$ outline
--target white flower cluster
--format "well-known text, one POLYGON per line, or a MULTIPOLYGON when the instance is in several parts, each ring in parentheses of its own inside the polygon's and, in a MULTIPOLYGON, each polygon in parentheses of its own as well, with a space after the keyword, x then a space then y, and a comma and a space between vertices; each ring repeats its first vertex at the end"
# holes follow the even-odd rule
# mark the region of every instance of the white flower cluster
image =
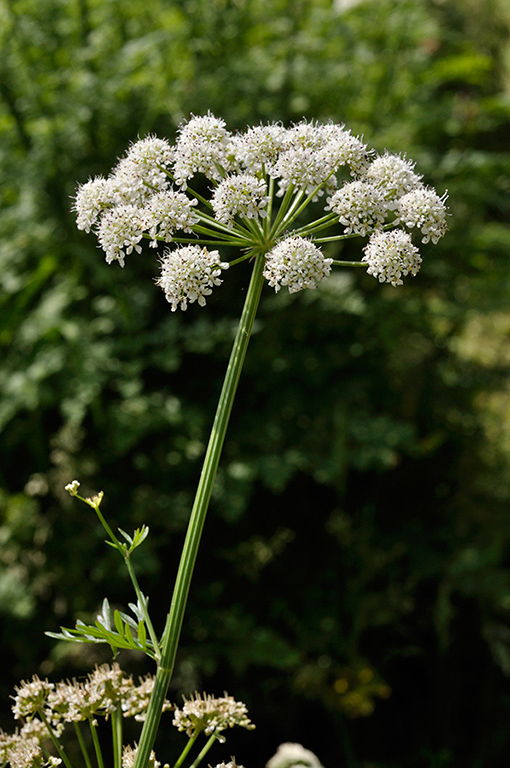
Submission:
POLYGON ((287 286, 290 294, 306 288, 315 289, 320 281, 329 275, 331 269, 332 259, 325 259, 321 251, 312 242, 301 237, 291 237, 277 244, 267 255, 263 275, 267 279, 270 286, 275 288, 276 293, 280 290, 281 286, 287 286))
POLYGON ((266 207, 269 200, 267 194, 267 184, 264 179, 247 173, 242 173, 237 175, 227 176, 218 186, 215 190, 211 201, 217 220, 232 229, 234 222, 234 216, 239 216, 249 218, 266 217, 267 213, 266 207))
POLYGON ((141 252, 144 238, 155 248, 164 242, 174 245, 161 258, 161 273, 158 281, 173 309, 185 309, 194 302, 203 306, 229 263, 223 258, 223 248, 236 247, 242 254, 234 263, 250 260, 254 255, 265 253, 264 277, 277 292, 284 285, 291 293, 314 287, 330 274, 332 264, 346 265, 323 256, 321 244, 357 235, 370 238, 361 263, 368 264, 367 272, 381 281, 400 286, 402 276, 417 274, 421 260, 407 230, 421 232, 422 242, 437 242, 447 231, 446 193, 442 197, 424 185, 411 160, 386 152, 380 156, 341 124, 321 124, 304 120, 287 128, 278 123, 255 126, 234 134, 228 131, 223 120, 210 114, 192 117, 179 127, 175 145, 152 136, 134 143, 107 178, 97 177, 78 187, 74 202, 78 228, 95 233, 109 263, 116 261, 123 267, 127 255, 141 252), (327 194, 322 217, 302 225, 306 206, 327 194), (206 178, 211 187, 209 201, 189 186, 196 174, 206 178), (324 228, 337 228, 332 237, 323 237, 324 228))
MULTIPOLYGON (((107 716, 120 705, 124 716, 141 720, 145 718, 150 696, 154 683, 154 678, 149 677, 140 680, 139 685, 135 685, 133 679, 122 671, 117 663, 110 665, 106 664, 95 668, 83 682, 71 681, 62 681, 55 683, 40 680, 36 675, 30 682, 24 682, 17 688, 14 699, 13 712, 16 719, 27 720, 21 731, 28 737, 34 737, 41 741, 48 737, 46 727, 38 718, 42 716, 58 731, 66 723, 74 723, 99 716, 107 716)), ((171 708, 170 702, 165 702, 163 709, 167 710, 171 708)))
MULTIPOLYGON (((235 701, 233 697, 227 695, 216 698, 210 695, 196 693, 194 697, 188 700, 185 699, 182 708, 176 708, 173 724, 180 731, 185 731, 190 738, 203 731, 208 737, 214 733, 219 734, 224 730, 238 725, 251 730, 255 727, 247 716, 247 709, 244 703, 235 701)), ((221 735, 218 740, 222 741, 221 735)))
POLYGON ((212 180, 221 180, 220 168, 228 171, 229 165, 229 135, 225 127, 225 122, 211 115, 205 116, 194 116, 179 129, 179 134, 176 146, 176 156, 174 168, 174 177, 177 183, 186 188, 188 179, 200 172, 212 180))
POLYGON ((298 743, 292 743, 288 742, 280 745, 275 754, 266 764, 266 768, 299 768, 323 768, 320 762, 315 754, 298 743))
POLYGON ((326 184, 329 189, 334 189, 336 182, 334 175, 342 166, 347 166, 351 173, 358 173, 365 169, 368 152, 367 148, 360 140, 353 136, 340 125, 318 125, 302 122, 287 131, 286 139, 276 161, 270 171, 270 175, 277 180, 280 188, 280 195, 292 185, 299 189, 303 189, 307 194, 313 194, 314 200, 324 192, 318 186, 326 184))
POLYGON ((211 294, 213 287, 222 284, 220 277, 221 271, 228 268, 228 262, 221 262, 218 250, 209 252, 199 246, 191 245, 166 251, 161 263, 161 274, 156 283, 164 290, 166 298, 170 303, 173 312, 178 308, 185 310, 188 304, 197 301, 200 306, 204 306, 206 302, 205 297, 211 294))
POLYGON ((378 232, 373 235, 364 250, 365 254, 361 259, 368 264, 367 272, 382 282, 387 282, 395 286, 402 285, 402 277, 410 274, 415 276, 419 270, 422 260, 417 249, 412 243, 410 234, 402 230, 394 230, 389 232, 378 232))
POLYGON ((338 215, 340 223, 344 225, 345 234, 354 233, 364 235, 380 227, 385 221, 388 211, 388 207, 384 193, 380 188, 369 182, 358 180, 346 184, 330 198, 328 208, 332 210, 338 215))
POLYGON ((383 190, 389 207, 395 207, 397 199, 414 189, 418 188, 422 186, 421 177, 414 172, 414 163, 396 155, 385 153, 385 154, 373 160, 367 168, 363 179, 370 182, 383 190))
POLYGON ((197 205, 198 201, 187 197, 184 193, 171 190, 166 190, 152 195, 144 209, 142 217, 144 226, 152 239, 150 245, 156 247, 159 241, 171 242, 173 233, 177 230, 191 233, 193 225, 199 222, 199 217, 193 212, 193 206, 197 205))
POLYGON ((440 197, 432 190, 424 188, 418 188, 402 196, 398 201, 396 211, 399 221, 409 228, 418 227, 424 236, 421 242, 426 243, 431 240, 435 244, 446 232, 446 208, 445 204, 446 194, 440 197))
MULTIPOLYGON (((122 758, 122 768, 133 768, 136 759, 137 751, 137 746, 133 747, 127 745, 123 747, 122 758)), ((149 757, 147 764, 147 768, 160 768, 161 764, 156 758, 155 752, 152 750, 149 757)))

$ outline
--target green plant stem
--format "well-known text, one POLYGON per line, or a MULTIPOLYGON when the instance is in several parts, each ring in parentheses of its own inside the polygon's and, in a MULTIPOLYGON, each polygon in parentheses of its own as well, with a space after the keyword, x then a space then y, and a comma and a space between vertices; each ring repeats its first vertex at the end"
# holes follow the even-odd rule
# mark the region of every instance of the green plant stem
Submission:
POLYGON ((195 768, 199 765, 218 737, 216 732, 211 735, 206 744, 197 757, 193 762, 189 768, 195 768))
POLYGON ((355 262, 353 261, 333 260, 333 264, 337 266, 356 267, 361 267, 365 268, 368 266, 366 262, 359 261, 355 262))
POLYGON ((180 767, 186 758, 189 752, 196 741, 200 734, 200 731, 197 731, 193 736, 189 738, 187 743, 181 754, 175 763, 173 768, 180 768, 180 767))
POLYGON ((50 723, 42 710, 38 712, 38 713, 48 732, 55 748, 59 756, 62 760, 67 768, 72 768, 72 766, 53 729, 50 723))
POLYGON ((122 730, 122 712, 119 704, 111 714, 112 740, 114 764, 114 768, 122 768, 122 751, 123 745, 122 743, 123 739, 122 730))
POLYGON ((78 722, 74 722, 74 727, 77 739, 87 768, 92 768, 92 765, 89 754, 79 726, 78 722))
POLYGON ((91 718, 88 719, 95 751, 98 768, 104 768, 104 763, 103 759, 100 745, 97 733, 97 728, 93 723, 91 718))
POLYGON ((261 295, 263 284, 262 270, 264 261, 264 253, 261 249, 255 256, 252 274, 217 408, 183 548, 172 599, 161 642, 161 659, 157 670, 155 682, 139 743, 134 768, 145 768, 155 741, 166 694, 173 670, 190 585, 202 532, 236 391, 261 295))
POLYGON ((139 586, 137 578, 128 553, 124 554, 124 560, 134 589, 143 614, 144 620, 148 630, 150 638, 154 647, 154 652, 157 660, 159 659, 160 651, 159 642, 147 609, 147 598, 142 593, 139 586))

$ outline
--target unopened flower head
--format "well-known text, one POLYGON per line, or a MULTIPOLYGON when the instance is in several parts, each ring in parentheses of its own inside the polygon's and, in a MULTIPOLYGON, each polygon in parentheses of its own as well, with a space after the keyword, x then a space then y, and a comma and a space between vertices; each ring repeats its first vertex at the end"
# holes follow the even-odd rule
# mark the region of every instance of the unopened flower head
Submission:
POLYGON ((20 685, 15 688, 14 704, 12 708, 15 718, 18 719, 27 718, 42 712, 49 694, 53 690, 54 685, 46 680, 41 680, 36 674, 30 682, 22 681, 20 685))
POLYGON ((266 763, 266 768, 322 768, 320 761, 315 754, 298 743, 283 743, 278 748, 276 754, 266 763))
MULTIPOLYGON (((225 729, 238 725, 248 729, 253 729, 254 727, 247 715, 247 709, 244 703, 235 701, 233 697, 227 696, 216 698, 210 695, 196 693, 194 698, 184 701, 182 708, 176 708, 173 723, 179 731, 185 731, 190 738, 197 733, 204 732, 208 737, 214 733, 218 734, 225 729)), ((219 736, 220 741, 224 740, 219 736)))
POLYGON ((383 191, 371 183, 362 181, 354 181, 344 185, 341 189, 337 190, 330 199, 328 207, 338 214, 340 223, 344 225, 346 234, 356 233, 363 236, 384 224, 388 209, 383 191))
POLYGON ((412 243, 410 234, 401 230, 395 230, 387 232, 377 232, 373 234, 364 250, 365 254, 362 260, 368 264, 367 273, 375 277, 381 282, 387 282, 395 286, 402 285, 402 277, 410 274, 415 276, 419 270, 422 260, 417 249, 412 243))
POLYGON ((446 233, 447 227, 446 218, 447 214, 445 205, 446 195, 439 197, 433 189, 419 188, 408 193, 399 199, 396 210, 399 222, 410 228, 416 227, 420 229, 423 235, 422 242, 427 244, 430 240, 435 244, 446 233))
POLYGON ((209 251, 205 248, 191 245, 173 250, 168 250, 161 261, 161 274, 156 283, 162 287, 173 312, 178 308, 185 310, 187 305, 197 301, 200 306, 205 306, 207 297, 212 293, 212 288, 221 284, 221 271, 228 268, 228 263, 222 262, 218 251, 209 251))
POLYGON ((77 496, 80 485, 80 481, 74 480, 72 482, 65 486, 65 490, 72 496, 77 496))
POLYGON ((269 199, 267 195, 267 185, 264 179, 247 173, 237 175, 227 176, 215 189, 211 202, 217 220, 232 228, 235 216, 239 216, 253 219, 259 217, 264 218, 267 214, 266 207, 269 199))
POLYGON ((263 274, 273 288, 278 292, 282 286, 287 286, 289 293, 293 293, 306 288, 315 289, 320 281, 329 275, 331 269, 332 259, 325 259, 321 251, 310 241, 301 237, 291 237, 277 244, 267 255, 263 274))

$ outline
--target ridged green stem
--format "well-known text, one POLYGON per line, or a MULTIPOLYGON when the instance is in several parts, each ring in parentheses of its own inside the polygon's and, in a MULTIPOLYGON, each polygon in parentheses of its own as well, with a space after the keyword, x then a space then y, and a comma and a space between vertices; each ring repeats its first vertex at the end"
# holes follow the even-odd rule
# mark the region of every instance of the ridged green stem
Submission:
POLYGON ((262 272, 265 254, 261 252, 255 256, 252 274, 243 310, 234 342, 207 449, 184 544, 170 608, 161 642, 161 659, 157 670, 155 683, 146 718, 140 737, 134 768, 145 768, 156 738, 163 706, 175 661, 189 589, 208 506, 232 407, 262 290, 263 282, 262 272))

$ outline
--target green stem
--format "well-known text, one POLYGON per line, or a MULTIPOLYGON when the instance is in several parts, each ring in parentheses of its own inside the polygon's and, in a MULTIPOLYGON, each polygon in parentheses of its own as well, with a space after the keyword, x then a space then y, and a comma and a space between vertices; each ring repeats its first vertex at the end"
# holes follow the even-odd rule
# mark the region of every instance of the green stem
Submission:
POLYGON ((199 765, 216 740, 217 736, 216 732, 211 735, 206 744, 197 757, 193 762, 189 768, 195 768, 199 765))
POLYGON ((192 227, 194 233, 202 234, 211 238, 223 240, 230 242, 233 237, 246 242, 251 243, 251 238, 246 230, 234 224, 231 229, 223 225, 215 227, 196 224, 192 227))
POLYGON ((110 538, 112 542, 117 549, 122 552, 122 545, 114 534, 111 528, 99 509, 99 505, 92 505, 100 521, 110 538))
POLYGON ((308 225, 299 228, 293 231, 293 235, 303 236, 331 227, 334 223, 338 223, 338 216, 335 214, 329 214, 329 215, 322 217, 308 225))
POLYGON ((263 222, 263 227, 264 235, 267 237, 270 231, 271 225, 272 212, 274 195, 274 179, 270 176, 268 190, 268 194, 269 200, 267 208, 267 215, 263 222))
POLYGON ((362 267, 366 268, 368 266, 366 262, 356 261, 333 260, 332 264, 337 266, 356 267, 362 267))
POLYGON ((104 768, 104 763, 103 759, 100 745, 97 733, 97 729, 90 717, 88 720, 91 732, 93 742, 95 751, 98 768, 104 768))
POLYGON ((76 736, 87 768, 92 768, 92 765, 85 742, 79 726, 78 722, 73 722, 74 727, 76 736))
POLYGON ((124 554, 124 560, 139 604, 143 613, 145 623, 149 632, 150 638, 154 647, 154 652, 157 660, 160 656, 160 651, 159 642, 147 609, 147 599, 143 594, 140 589, 136 575, 130 560, 129 554, 124 554))
POLYGON ((268 239, 273 239, 278 232, 282 221, 287 212, 295 190, 294 186, 291 182, 286 191, 275 218, 274 222, 273 222, 267 235, 268 239))
POLYGON ((122 711, 119 703, 111 715, 112 740, 114 764, 114 768, 122 768, 122 747, 123 749, 122 740, 123 739, 122 732, 122 711))
POLYGON ((234 239, 227 241, 183 238, 172 238, 172 243, 182 244, 201 245, 221 247, 229 247, 244 248, 248 247, 248 241, 234 240, 234 239))
POLYGON ((200 734, 200 731, 197 731, 193 736, 189 738, 187 743, 181 754, 175 763, 173 768, 180 768, 180 767, 186 758, 189 752, 196 741, 200 734))
POLYGON ((168 686, 172 675, 191 580, 202 532, 230 416, 264 282, 262 275, 265 254, 261 251, 256 254, 251 278, 218 404, 184 544, 170 608, 161 642, 161 660, 159 664, 146 718, 140 737, 134 768, 145 768, 155 741, 168 686))
POLYGON ((53 729, 50 723, 45 715, 43 711, 39 711, 39 715, 46 728, 47 729, 54 746, 59 756, 62 760, 67 768, 72 768, 72 766, 53 729))

